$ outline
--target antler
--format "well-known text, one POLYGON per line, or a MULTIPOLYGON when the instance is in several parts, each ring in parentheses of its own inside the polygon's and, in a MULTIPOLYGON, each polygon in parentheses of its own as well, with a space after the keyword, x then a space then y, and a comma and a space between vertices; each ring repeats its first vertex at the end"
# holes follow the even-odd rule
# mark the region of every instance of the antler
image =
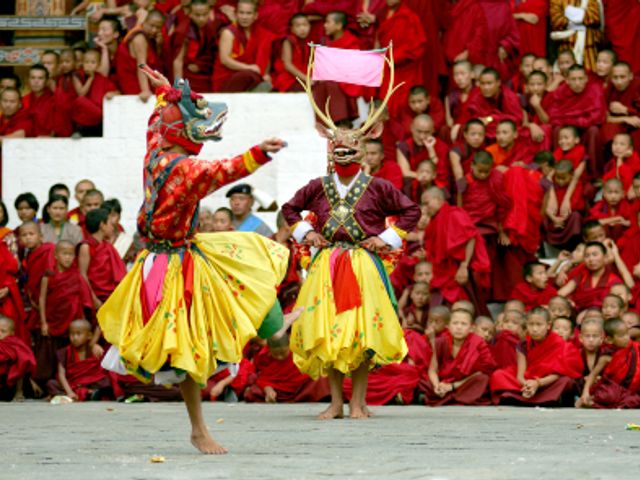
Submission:
POLYGON ((329 99, 328 97, 325 106, 325 112, 323 113, 315 102, 311 87, 311 71, 313 67, 315 50, 312 45, 307 69, 306 79, 304 83, 299 77, 297 80, 301 85, 307 94, 312 107, 316 114, 325 125, 325 126, 334 131, 338 130, 329 113, 329 99))
POLYGON ((389 52, 389 57, 385 56, 384 58, 390 69, 390 74, 388 88, 386 95, 379 107, 375 109, 372 101, 368 116, 366 120, 358 130, 363 135, 376 123, 384 110, 390 98, 396 90, 402 86, 404 81, 394 87, 394 66, 392 44, 390 43, 388 48, 389 52))

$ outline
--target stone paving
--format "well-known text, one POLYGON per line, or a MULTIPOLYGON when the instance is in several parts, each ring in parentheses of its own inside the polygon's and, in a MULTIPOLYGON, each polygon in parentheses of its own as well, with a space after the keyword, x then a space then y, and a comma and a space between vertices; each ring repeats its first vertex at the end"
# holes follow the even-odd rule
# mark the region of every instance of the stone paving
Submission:
POLYGON ((125 404, 102 402, 55 406, 40 402, 0 405, 0 480, 35 479, 96 480, 103 479, 159 480, 164 479, 345 479, 508 480, 639 479, 640 431, 624 431, 627 423, 640 423, 639 411, 590 411, 566 409, 444 407, 440 408, 390 406, 373 408, 374 416, 368 420, 317 421, 314 417, 326 405, 308 404, 285 405, 205 404, 205 414, 216 439, 230 449, 230 454, 220 457, 199 455, 189 444, 186 411, 181 403, 147 404, 125 404), (164 463, 151 463, 153 455, 164 456, 164 463))

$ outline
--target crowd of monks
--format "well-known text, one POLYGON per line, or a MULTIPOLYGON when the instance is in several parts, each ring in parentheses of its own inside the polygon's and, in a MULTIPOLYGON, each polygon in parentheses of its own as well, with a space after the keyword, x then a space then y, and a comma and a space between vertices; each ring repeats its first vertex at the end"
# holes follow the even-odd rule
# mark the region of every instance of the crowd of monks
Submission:
MULTIPOLYGON (((49 52, 29 71, 28 94, 23 96, 19 78, 7 75, 0 80, 0 137, 91 135, 100 131, 102 100, 120 92, 148 100, 152 91, 136 65, 145 63, 173 78, 185 77, 197 92, 301 91, 312 43, 347 49, 393 48, 396 82, 404 82, 387 106, 382 135, 365 143, 364 172, 387 180, 422 207, 422 220, 395 255, 391 278, 410 354, 400 363, 378 369, 371 373, 367 401, 372 404, 419 402, 427 405, 507 403, 631 408, 640 405, 640 316, 640 79, 640 57, 632 52, 639 43, 640 2, 617 0, 222 0, 160 1, 134 11, 124 4, 95 14, 94 48, 49 52)), ((33 193, 21 194, 14 205, 22 226, 15 230, 7 228, 8 208, 0 208, 0 385, 6 398, 20 398, 24 393, 38 397, 158 399, 180 398, 177 390, 158 388, 100 370, 99 359, 106 347, 95 324, 95 312, 121 279, 139 244, 123 241, 118 201, 106 201, 91 182, 79 182, 74 193, 79 207, 69 212, 69 189, 55 184, 42 211, 33 193)), ((326 380, 312 380, 296 371, 286 339, 251 342, 241 363, 219 371, 203 390, 204 398, 271 402, 318 401, 329 396, 326 380)), ((312 85, 317 105, 327 105, 337 125, 357 126, 363 103, 380 95, 375 89, 321 80, 312 85)), ((307 261, 306 250, 293 242, 284 221, 273 238, 289 246, 293 255, 280 297, 285 309, 292 309, 307 261)), ((201 222, 202 232, 233 229, 233 212, 222 209, 201 222)))

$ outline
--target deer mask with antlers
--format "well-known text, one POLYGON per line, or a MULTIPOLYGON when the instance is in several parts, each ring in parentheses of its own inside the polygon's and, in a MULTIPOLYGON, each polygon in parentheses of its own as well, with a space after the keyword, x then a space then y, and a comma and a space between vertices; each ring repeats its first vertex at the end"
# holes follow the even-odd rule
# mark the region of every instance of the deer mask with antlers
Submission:
POLYGON ((367 119, 360 128, 352 129, 336 126, 329 113, 329 99, 327 99, 324 112, 316 105, 311 86, 311 77, 314 60, 314 49, 312 47, 307 70, 306 81, 298 80, 307 94, 313 109, 320 121, 317 125, 317 129, 322 136, 328 139, 328 151, 329 171, 336 171, 341 176, 351 176, 358 172, 365 153, 364 145, 367 139, 377 138, 382 134, 383 126, 380 117, 384 111, 391 96, 402 84, 394 86, 394 68, 392 46, 388 47, 389 57, 385 56, 385 60, 389 67, 390 74, 388 88, 385 97, 379 106, 375 109, 372 101, 367 119))

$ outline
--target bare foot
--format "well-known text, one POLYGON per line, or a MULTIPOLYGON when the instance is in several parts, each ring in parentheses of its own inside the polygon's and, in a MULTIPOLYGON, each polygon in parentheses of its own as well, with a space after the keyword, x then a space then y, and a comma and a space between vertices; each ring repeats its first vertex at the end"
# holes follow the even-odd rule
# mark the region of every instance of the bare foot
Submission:
POLYGON ((224 454, 228 453, 228 450, 218 443, 212 438, 208 432, 204 432, 206 433, 200 434, 192 433, 191 438, 191 442, 196 449, 205 454, 216 454, 214 455, 224 454))
POLYGON ((365 413, 367 417, 369 417, 373 416, 373 414, 366 404, 362 407, 363 412, 365 413))
POLYGON ((365 419, 369 417, 370 413, 367 407, 366 406, 356 405, 350 405, 350 418, 355 419, 365 419))
POLYGON ((319 414, 317 418, 320 420, 336 419, 340 419, 344 418, 343 405, 334 405, 332 402, 329 407, 319 414))

